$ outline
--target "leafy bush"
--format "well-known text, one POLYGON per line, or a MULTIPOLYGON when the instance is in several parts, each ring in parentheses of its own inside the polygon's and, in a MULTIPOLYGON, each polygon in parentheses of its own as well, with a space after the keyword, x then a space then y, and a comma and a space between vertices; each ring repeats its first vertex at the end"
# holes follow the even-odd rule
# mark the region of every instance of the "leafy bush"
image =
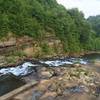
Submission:
POLYGON ((43 43, 41 46, 42 50, 42 52, 46 53, 50 53, 50 49, 47 43, 43 43))

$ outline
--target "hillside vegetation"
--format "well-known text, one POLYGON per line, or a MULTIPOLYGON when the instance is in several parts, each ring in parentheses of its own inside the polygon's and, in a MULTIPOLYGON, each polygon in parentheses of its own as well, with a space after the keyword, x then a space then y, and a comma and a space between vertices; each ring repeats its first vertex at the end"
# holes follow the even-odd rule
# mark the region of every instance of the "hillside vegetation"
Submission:
POLYGON ((95 38, 96 44, 96 49, 100 50, 100 15, 96 15, 98 16, 91 16, 87 19, 88 21, 88 23, 89 21, 91 25, 93 30, 95 31, 96 35, 96 40, 95 38))
POLYGON ((10 33, 11 33, 15 36, 18 37, 26 35, 32 37, 34 41, 35 40, 40 42, 43 40, 45 33, 49 32, 50 33, 54 33, 61 41, 63 45, 63 48, 65 52, 78 52, 87 51, 100 50, 100 38, 96 37, 96 33, 92 28, 89 22, 84 18, 84 14, 77 9, 76 8, 74 9, 66 10, 63 6, 58 4, 56 0, 0 0, 0 38, 6 37, 10 33))

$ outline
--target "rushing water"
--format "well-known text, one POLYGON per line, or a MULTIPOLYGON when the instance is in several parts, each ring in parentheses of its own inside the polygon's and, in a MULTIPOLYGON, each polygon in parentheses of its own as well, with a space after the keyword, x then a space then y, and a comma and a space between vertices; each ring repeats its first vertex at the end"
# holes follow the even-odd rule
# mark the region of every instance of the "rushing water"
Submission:
POLYGON ((24 76, 29 74, 33 72, 33 67, 39 66, 43 64, 48 65, 46 66, 51 66, 58 67, 64 65, 71 65, 77 63, 86 65, 87 64, 91 61, 95 59, 100 59, 100 55, 92 55, 94 56, 90 55, 89 56, 87 55, 85 56, 84 56, 81 58, 63 58, 59 59, 47 60, 42 60, 37 63, 38 64, 33 64, 30 62, 26 62, 21 65, 15 67, 14 65, 14 67, 4 68, 0 69, 0 74, 4 74, 2 75, 9 73, 11 73, 17 76, 24 76))
MULTIPOLYGON (((50 66, 59 67, 63 65, 71 65, 77 63, 79 63, 85 65, 89 63, 94 60, 99 60, 100 62, 100 54, 93 54, 89 55, 86 55, 81 58, 63 58, 55 59, 51 60, 53 59, 47 60, 42 60, 38 61, 37 65, 35 62, 30 63, 32 62, 26 62, 21 65, 15 67, 14 65, 14 67, 4 68, 0 69, 0 95, 2 95, 18 87, 19 87, 24 84, 23 81, 19 80, 19 75, 20 76, 22 77, 31 73, 35 71, 34 70, 35 67, 43 65, 43 64, 52 67, 50 66), (12 75, 7 75, 11 73, 12 75), (13 74, 15 76, 12 76, 13 74), (18 77, 18 78, 14 78, 17 77, 18 77)), ((100 70, 100 66, 99 68, 96 69, 99 70, 100 70)))
POLYGON ((100 60, 100 54, 93 54, 89 55, 86 55, 81 58, 63 58, 55 59, 51 60, 53 59, 47 60, 42 60, 37 62, 39 63, 35 64, 32 64, 36 62, 31 62, 33 63, 29 62, 26 62, 21 65, 15 67, 14 65, 14 67, 4 68, 0 69, 0 75, 5 75, 3 74, 11 73, 15 75, 16 76, 24 76, 29 74, 33 72, 34 67, 39 66, 44 64, 48 66, 52 66, 57 67, 64 65, 71 65, 77 63, 85 65, 91 62, 91 64, 93 60, 100 60))
POLYGON ((4 68, 0 69, 0 96, 4 95, 4 94, 9 92, 25 84, 25 83, 22 79, 21 80, 19 76, 24 76, 29 74, 33 72, 33 69, 31 69, 35 66, 38 66, 36 65, 35 65, 30 62, 25 62, 27 63, 24 63, 21 65, 14 67, 8 68, 4 68))
POLYGON ((11 73, 17 76, 24 76, 29 74, 33 72, 32 68, 35 66, 38 66, 36 65, 35 65, 30 62, 26 62, 21 65, 15 67, 7 68, 2 68, 0 71, 1 76, 3 73, 3 75, 9 73, 11 73))
POLYGON ((84 60, 80 58, 73 58, 67 59, 69 58, 64 58, 64 59, 50 60, 44 61, 40 61, 41 63, 46 64, 49 66, 53 66, 57 67, 63 65, 69 65, 77 63, 83 64, 87 64, 87 61, 84 60))
POLYGON ((52 66, 57 67, 63 65, 70 65, 75 63, 86 64, 88 63, 85 61, 85 60, 77 58, 75 58, 65 59, 65 58, 63 59, 50 60, 44 61, 39 61, 39 63, 37 66, 37 64, 33 64, 30 62, 26 62, 21 65, 14 67, 8 68, 4 68, 0 69, 0 74, 3 75, 9 73, 11 73, 17 76, 24 76, 29 74, 33 72, 33 69, 34 67, 39 66, 40 63, 41 65, 44 64, 49 65, 47 66, 52 66))

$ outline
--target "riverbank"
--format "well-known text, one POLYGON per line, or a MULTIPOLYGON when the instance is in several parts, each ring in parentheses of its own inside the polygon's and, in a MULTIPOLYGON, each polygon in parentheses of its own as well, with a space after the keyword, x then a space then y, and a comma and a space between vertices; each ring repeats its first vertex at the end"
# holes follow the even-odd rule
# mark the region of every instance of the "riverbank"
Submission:
MULTIPOLYGON (((6 75, 6 73, 12 73, 17 77, 21 76, 20 77, 27 83, 29 83, 33 80, 37 81, 39 83, 33 89, 33 90, 31 93, 31 98, 36 98, 32 100, 37 100, 37 98, 40 100, 48 100, 49 97, 52 100, 66 100, 67 97, 68 99, 69 100, 76 100, 73 98, 77 98, 77 100, 78 100, 79 96, 81 96, 85 99, 82 100, 91 100, 93 99, 95 100, 99 100, 100 96, 100 71, 99 73, 100 66, 99 68, 100 64, 98 61, 98 66, 94 65, 96 63, 93 63, 89 61, 90 59, 81 58, 65 57, 52 57, 54 58, 30 59, 24 59, 23 62, 19 63, 18 66, 9 67, 3 68, 1 68, 0 73, 6 75), (93 69, 96 68, 96 70, 93 69), (37 96, 38 94, 38 97, 37 96)), ((98 54, 95 56, 96 58, 100 57, 98 54)), ((21 99, 24 100, 28 100, 26 99, 21 99)), ((30 91, 26 91, 26 93, 28 92, 30 91)), ((83 99, 81 97, 81 100, 83 99)), ((93 56, 94 58, 94 55, 93 56)))
POLYGON ((16 56, 12 55, 8 56, 0 56, 0 68, 12 67, 20 65, 25 62, 34 62, 39 63, 40 60, 54 60, 58 59, 71 58, 78 58, 87 57, 91 55, 95 55, 93 56, 98 55, 100 55, 100 52, 98 52, 90 51, 92 52, 88 52, 77 54, 78 53, 70 55, 66 54, 62 54, 54 56, 50 55, 52 56, 45 56, 36 58, 38 57, 28 57, 22 56, 24 57, 20 56, 16 56))
POLYGON ((22 78, 26 81, 26 82, 30 84, 30 82, 34 81, 34 80, 38 82, 38 84, 37 84, 29 90, 29 89, 12 97, 12 99, 27 100, 66 100, 67 97, 67 100, 99 100, 100 98, 100 73, 98 73, 84 65, 80 65, 82 66, 66 67, 67 66, 58 67, 36 67, 36 72, 32 72, 34 73, 22 78))
POLYGON ((41 42, 34 40, 30 37, 26 36, 20 37, 21 38, 14 37, 12 36, 4 39, 0 41, 0 67, 4 67, 15 66, 20 64, 27 60, 31 60, 48 59, 53 59, 68 57, 82 57, 84 55, 98 53, 96 54, 100 54, 100 51, 87 51, 83 52, 85 51, 79 52, 68 52, 64 51, 63 46, 60 40, 53 34, 48 33, 44 40, 41 42))

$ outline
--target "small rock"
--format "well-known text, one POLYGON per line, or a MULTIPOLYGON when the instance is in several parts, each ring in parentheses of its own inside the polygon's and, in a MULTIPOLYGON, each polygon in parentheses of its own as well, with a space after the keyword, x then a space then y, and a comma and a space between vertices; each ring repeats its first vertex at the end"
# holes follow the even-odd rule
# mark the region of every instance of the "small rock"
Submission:
POLYGON ((44 68, 41 68, 38 72, 40 78, 45 79, 49 78, 53 76, 54 72, 52 69, 43 67, 44 68))
POLYGON ((55 100, 53 99, 57 96, 56 92, 48 92, 50 91, 46 92, 43 96, 41 96, 40 100, 55 100))
POLYGON ((73 64, 72 67, 81 67, 81 65, 77 63, 78 64, 73 64))
POLYGON ((39 91, 35 91, 37 90, 33 91, 32 100, 39 100, 40 96, 42 96, 43 93, 39 91))
POLYGON ((52 77, 52 73, 51 73, 48 71, 43 71, 45 72, 41 72, 41 74, 40 74, 42 78, 48 78, 52 77))

